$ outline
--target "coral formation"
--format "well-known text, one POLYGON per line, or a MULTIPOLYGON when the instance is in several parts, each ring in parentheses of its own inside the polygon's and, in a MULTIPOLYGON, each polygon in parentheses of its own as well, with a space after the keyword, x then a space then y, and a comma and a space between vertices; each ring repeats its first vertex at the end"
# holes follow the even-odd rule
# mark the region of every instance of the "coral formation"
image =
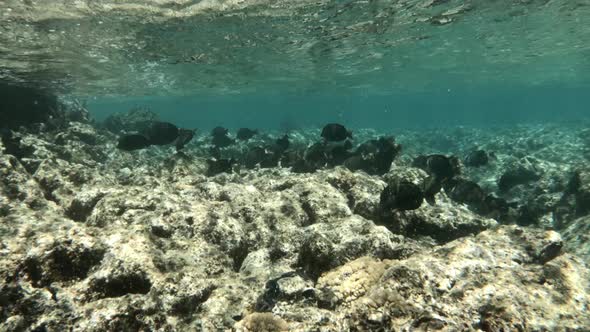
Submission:
MULTIPOLYGON (((285 133, 261 133, 216 149, 208 132, 199 134, 179 154, 173 146, 155 146, 132 152, 116 150, 117 134, 139 119, 153 121, 151 114, 137 112, 108 121, 110 130, 97 127, 82 116, 57 116, 64 122, 50 128, 27 127, 4 132, 0 150, 0 330, 136 331, 141 330, 269 331, 466 330, 586 330, 590 325, 588 271, 588 175, 584 170, 583 143, 573 128, 570 136, 556 136, 554 129, 520 128, 519 135, 474 129, 440 151, 440 142, 429 146, 433 132, 400 131, 394 140, 365 130, 355 130, 354 145, 343 150, 371 164, 371 168, 349 168, 343 158, 334 163, 332 142, 318 142, 319 130, 291 130, 284 150, 271 148, 285 133), (471 154, 475 137, 489 158, 487 163, 473 162, 479 167, 461 167, 461 161, 471 154), (519 140, 526 134, 552 143, 534 145, 519 140), (276 164, 266 167, 266 154, 282 156, 276 164), (287 151, 301 153, 293 164, 285 163, 287 151), (573 142, 564 153, 559 137, 573 142), (265 154, 245 157, 259 146, 265 154), (436 198, 428 203, 422 201, 426 192, 436 198), (426 186, 435 178, 438 188, 426 186)), ((217 135, 233 141, 230 133, 220 129, 217 135)))

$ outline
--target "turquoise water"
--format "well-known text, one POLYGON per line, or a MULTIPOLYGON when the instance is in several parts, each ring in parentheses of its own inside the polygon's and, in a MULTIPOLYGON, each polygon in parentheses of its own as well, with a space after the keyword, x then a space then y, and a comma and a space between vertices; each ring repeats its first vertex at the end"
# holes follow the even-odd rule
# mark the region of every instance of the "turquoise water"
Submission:
POLYGON ((512 121, 513 116, 524 121, 553 120, 551 108, 565 112, 564 117, 583 115, 586 91, 590 85, 590 7, 586 1, 546 0, 514 1, 453 0, 287 1, 192 1, 170 0, 118 1, 36 2, 9 0, 0 4, 5 9, 0 27, 0 77, 4 82, 39 86, 70 97, 91 100, 97 116, 136 104, 147 105, 173 119, 194 119, 207 127, 220 120, 231 122, 242 112, 273 113, 254 117, 259 127, 273 126, 275 113, 300 112, 302 108, 320 117, 309 121, 321 121, 335 113, 359 126, 382 126, 380 113, 397 114, 395 124, 415 124, 414 116, 447 122, 512 121), (231 116, 220 115, 232 109, 231 116))
POLYGON ((590 168, 590 0, 0 0, 0 331, 234 331, 239 332, 270 331, 590 331, 590 168))
POLYGON ((482 126, 553 122, 564 123, 590 119, 590 96, 587 89, 562 86, 541 86, 516 88, 496 87, 483 90, 457 87, 418 93, 393 93, 387 96, 365 94, 361 95, 333 96, 329 95, 255 94, 231 96, 158 97, 130 98, 105 98, 88 100, 88 106, 97 119, 101 120, 114 113, 126 111, 134 107, 146 107, 159 114, 161 118, 191 128, 208 129, 220 125, 231 128, 248 127, 266 129, 279 129, 287 121, 298 127, 319 127, 328 122, 342 122, 353 128, 372 128, 383 130, 406 128, 468 125, 482 126))

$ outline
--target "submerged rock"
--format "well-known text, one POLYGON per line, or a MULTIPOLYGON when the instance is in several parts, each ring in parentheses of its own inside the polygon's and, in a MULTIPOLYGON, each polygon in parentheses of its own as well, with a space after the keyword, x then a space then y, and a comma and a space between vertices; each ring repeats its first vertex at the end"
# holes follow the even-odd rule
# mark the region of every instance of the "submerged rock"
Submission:
POLYGON ((9 154, 14 156, 18 159, 26 158, 32 155, 34 151, 34 147, 23 144, 22 139, 19 135, 8 129, 0 130, 1 139, 4 149, 3 149, 5 154, 9 154))
POLYGON ((577 278, 585 278, 589 271, 573 256, 553 254, 540 261, 537 254, 561 241, 554 233, 510 227, 503 227, 495 230, 486 231, 475 237, 464 238, 432 250, 416 254, 406 259, 380 262, 361 259, 349 263, 326 275, 323 291, 335 294, 334 300, 337 313, 346 317, 346 328, 359 330, 368 329, 398 330, 413 329, 438 329, 451 330, 467 328, 494 331, 500 329, 517 329, 550 330, 563 328, 578 329, 588 325, 590 317, 587 313, 563 316, 562 309, 572 310, 589 301, 587 283, 576 283, 577 278))
MULTIPOLYGON (((292 171, 305 160, 303 150, 317 139, 317 130, 290 132, 289 146, 277 149, 273 136, 256 137, 256 142, 209 150, 209 137, 200 137, 180 155, 154 149, 135 154, 111 153, 116 136, 76 122, 56 132, 41 128, 39 132, 20 131, 5 139, 17 151, 27 152, 19 158, 0 150, 0 308, 0 330, 160 331, 288 330, 292 331, 349 330, 584 330, 590 323, 586 307, 590 306, 587 266, 580 260, 588 258, 586 217, 575 218, 575 210, 563 225, 564 236, 537 227, 545 224, 555 200, 563 193, 565 207, 576 209, 576 194, 583 205, 584 175, 580 173, 568 188, 546 181, 522 195, 515 187, 510 196, 497 197, 489 194, 498 175, 495 166, 466 169, 465 174, 443 172, 426 163, 424 170, 410 166, 412 157, 404 156, 385 166, 357 172, 338 166, 342 156, 357 151, 345 142, 316 144, 317 162, 313 173, 301 174, 292 171), (440 176, 440 188, 432 192, 436 204, 424 204, 419 198, 428 179, 440 176), (261 152, 253 169, 242 169, 247 151, 261 152), (526 227, 498 226, 513 221, 531 224, 526 227)), ((388 139, 373 139, 373 133, 358 130, 355 139, 367 142, 359 156, 361 163, 398 144, 388 139)), ((406 134, 400 137, 414 156, 430 150, 406 134)), ((506 157, 500 153, 497 165, 505 165, 506 157)), ((544 170, 561 164, 545 163, 544 170)))
POLYGON ((570 182, 570 193, 573 193, 575 197, 575 201, 576 205, 575 210, 576 215, 579 216, 587 215, 590 211, 590 170, 582 170, 575 173, 572 178, 570 182))
POLYGON ((498 187, 501 192, 505 192, 509 190, 515 186, 532 182, 540 179, 539 171, 536 168, 531 160, 526 158, 523 158, 509 166, 509 167, 501 176, 498 180, 498 187))
POLYGON ((487 165, 489 160, 488 154, 485 151, 481 150, 475 150, 471 152, 465 157, 464 163, 466 166, 473 167, 481 167, 487 165))

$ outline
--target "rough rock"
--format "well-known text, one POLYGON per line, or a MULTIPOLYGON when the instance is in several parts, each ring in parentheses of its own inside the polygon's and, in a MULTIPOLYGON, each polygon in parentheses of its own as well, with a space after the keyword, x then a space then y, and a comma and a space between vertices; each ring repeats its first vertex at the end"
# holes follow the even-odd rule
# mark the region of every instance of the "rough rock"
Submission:
MULTIPOLYGON (((495 134, 462 130, 460 141, 427 144, 432 137, 452 137, 447 133, 403 133, 399 136, 412 155, 398 157, 389 173, 379 176, 339 168, 319 170, 312 174, 297 174, 286 168, 239 170, 208 177, 206 167, 209 140, 200 137, 180 155, 170 147, 155 147, 131 153, 114 149, 115 136, 81 122, 66 122, 61 130, 18 131, 16 149, 0 151, 0 330, 153 331, 244 331, 279 330, 302 331, 393 330, 584 330, 588 325, 588 271, 580 258, 587 259, 585 219, 573 220, 562 238, 555 232, 532 227, 500 226, 471 207, 470 191, 439 192, 433 205, 425 203, 413 211, 392 211, 384 216, 379 205, 381 191, 393 181, 405 180, 419 186, 429 174, 410 166, 415 154, 444 153, 434 148, 444 148, 456 156, 471 150, 473 137, 488 142, 481 147, 489 152, 505 148, 487 167, 467 169, 464 179, 478 183, 487 194, 495 189, 495 180, 512 160, 529 148, 543 177, 535 183, 515 186, 494 203, 505 206, 509 196, 537 211, 553 206, 566 189, 558 175, 569 171, 551 144, 519 141, 521 133, 511 138, 519 143, 512 148, 495 134)), ((304 148, 319 132, 302 130, 292 134, 293 146, 304 148)), ((373 131, 359 130, 354 139, 369 139, 378 135, 373 131)), ((575 194, 568 195, 572 210, 577 208, 575 194)), ((493 216, 506 223, 502 213, 493 216)), ((550 139, 557 131, 546 132, 550 139)))
MULTIPOLYGON (((454 204, 442 191, 437 196, 435 205, 423 204, 416 209, 405 211, 401 209, 381 212, 379 221, 394 233, 414 238, 428 236, 442 243, 487 229, 497 224, 495 220, 477 214, 470 210, 467 206, 454 204)), ((403 170, 395 169, 385 177, 389 183, 404 181, 418 185, 423 183, 427 176, 425 172, 416 168, 407 168, 403 170)))
POLYGON ((585 262, 590 262, 590 217, 586 216, 574 220, 563 230, 561 232, 563 236, 566 250, 575 254, 584 259, 585 262))
POLYGON ((576 205, 576 215, 581 216, 588 214, 590 211, 590 170, 582 170, 577 172, 572 180, 571 189, 575 196, 576 205))
POLYGON ((532 181, 540 180, 541 176, 539 171, 535 165, 535 161, 530 158, 525 157, 511 164, 508 168, 501 176, 498 180, 498 187, 500 191, 504 192, 509 190, 515 186, 528 183, 532 181))
POLYGON ((323 292, 332 292, 336 305, 333 313, 347 322, 343 327, 347 330, 381 329, 386 330, 480 330, 487 331, 510 330, 554 330, 559 329, 582 330, 590 325, 590 316, 584 308, 588 303, 588 282, 582 282, 588 275, 588 270, 580 260, 569 254, 554 256, 545 263, 539 262, 537 254, 547 247, 547 243, 557 243, 561 239, 553 232, 534 231, 515 227, 503 227, 483 232, 475 237, 469 237, 454 241, 431 251, 416 254, 404 260, 384 261, 361 259, 349 263, 325 275, 323 292))

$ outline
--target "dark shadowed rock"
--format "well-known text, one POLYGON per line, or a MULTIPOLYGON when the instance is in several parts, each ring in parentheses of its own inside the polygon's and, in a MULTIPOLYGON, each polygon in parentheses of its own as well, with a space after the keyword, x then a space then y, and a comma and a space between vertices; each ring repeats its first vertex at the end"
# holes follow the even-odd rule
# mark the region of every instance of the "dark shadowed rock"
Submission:
POLYGON ((487 165, 489 160, 488 154, 485 151, 481 150, 474 150, 467 155, 464 161, 464 165, 471 167, 481 167, 487 165))
POLYGON ((498 187, 501 192, 505 192, 509 190, 515 186, 539 180, 541 176, 531 160, 527 158, 523 158, 517 162, 509 166, 509 167, 501 176, 498 181, 498 187))

